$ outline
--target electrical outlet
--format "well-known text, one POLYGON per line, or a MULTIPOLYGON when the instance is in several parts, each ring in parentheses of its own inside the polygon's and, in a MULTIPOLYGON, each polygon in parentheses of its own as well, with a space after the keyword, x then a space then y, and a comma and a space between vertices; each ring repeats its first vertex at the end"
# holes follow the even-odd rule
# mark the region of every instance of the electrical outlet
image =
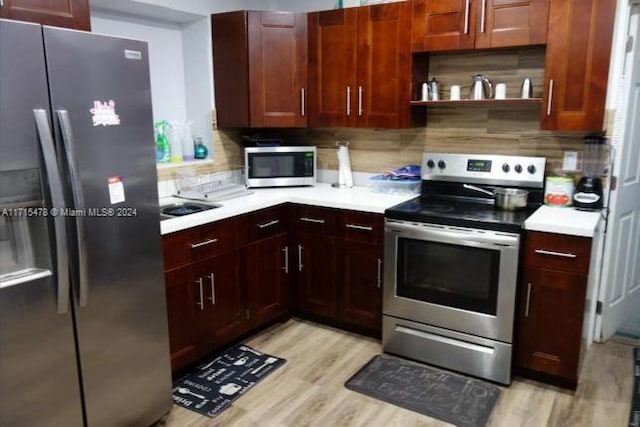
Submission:
POLYGON ((563 164, 563 170, 568 171, 576 171, 577 169, 577 161, 578 153, 575 151, 565 151, 564 153, 563 164))

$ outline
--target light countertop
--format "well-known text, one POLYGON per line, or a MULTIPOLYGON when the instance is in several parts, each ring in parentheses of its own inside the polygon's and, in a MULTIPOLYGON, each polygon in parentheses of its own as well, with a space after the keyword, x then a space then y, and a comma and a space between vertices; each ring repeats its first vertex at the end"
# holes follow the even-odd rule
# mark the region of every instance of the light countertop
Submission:
MULTIPOLYGON (((366 187, 341 188, 341 189, 332 188, 330 184, 320 183, 312 187, 281 188, 269 189, 252 189, 253 194, 222 202, 222 207, 190 215, 168 219, 161 221, 161 234, 164 235, 213 222, 285 203, 292 203, 384 214, 385 209, 413 198, 418 195, 398 195, 375 193, 366 187)), ((170 197, 160 199, 160 206, 185 200, 170 197)))
POLYGON ((524 226, 525 230, 536 231, 593 238, 602 217, 600 211, 594 212, 580 211, 572 208, 545 206, 543 205, 537 210, 525 221, 524 226))

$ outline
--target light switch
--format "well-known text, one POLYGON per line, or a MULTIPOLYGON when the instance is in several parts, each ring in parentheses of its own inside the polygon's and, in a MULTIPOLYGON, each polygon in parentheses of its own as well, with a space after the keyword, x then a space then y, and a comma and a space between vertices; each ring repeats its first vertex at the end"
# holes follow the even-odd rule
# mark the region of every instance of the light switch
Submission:
POLYGON ((564 153, 563 166, 563 170, 568 171, 576 171, 577 169, 577 161, 578 153, 575 151, 565 151, 564 153))

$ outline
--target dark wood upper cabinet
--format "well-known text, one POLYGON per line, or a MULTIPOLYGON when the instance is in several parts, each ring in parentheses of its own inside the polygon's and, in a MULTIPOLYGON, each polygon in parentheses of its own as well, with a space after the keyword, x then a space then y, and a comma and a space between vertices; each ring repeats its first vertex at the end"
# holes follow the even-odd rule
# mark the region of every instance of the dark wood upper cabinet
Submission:
POLYGON ((342 127, 355 125, 355 114, 353 110, 353 100, 356 81, 356 70, 357 10, 353 8, 308 13, 309 46, 309 125, 317 127, 342 127))
POLYGON ((80 30, 91 31, 89 0, 2 0, 0 8, 0 18, 9 19, 39 23, 45 25, 70 28, 80 30))
POLYGON ((413 0, 413 25, 412 46, 414 52, 446 51, 479 48, 488 48, 509 47, 544 44, 546 41, 549 0, 413 0))
POLYGON ((410 39, 411 35, 411 2, 400 2, 364 7, 333 10, 309 14, 309 50, 310 126, 345 126, 395 128, 408 126, 410 114, 409 108, 411 67, 410 39))
POLYGON ((482 0, 480 4, 475 45, 476 48, 491 48, 545 44, 547 39, 547 25, 549 9, 549 0, 482 0))
POLYGON ((552 0, 550 7, 546 61, 545 88, 543 94, 542 116, 541 129, 599 131, 603 128, 606 95, 616 2, 615 0, 552 0))
POLYGON ((471 0, 413 0, 413 9, 412 49, 417 52, 430 51, 442 51, 464 49, 470 49, 474 47, 476 21, 475 16, 475 10, 472 6, 471 0))
POLYGON ((307 123, 307 15, 282 12, 239 11, 212 15, 212 34, 215 95, 218 127, 305 127, 307 123))

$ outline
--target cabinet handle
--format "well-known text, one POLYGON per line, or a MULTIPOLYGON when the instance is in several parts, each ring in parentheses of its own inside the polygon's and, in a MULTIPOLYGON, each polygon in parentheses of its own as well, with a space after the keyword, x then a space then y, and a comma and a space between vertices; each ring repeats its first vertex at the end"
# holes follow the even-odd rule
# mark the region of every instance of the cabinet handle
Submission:
POLYGON ((212 297, 208 298, 212 303, 212 304, 214 307, 216 303, 215 292, 215 277, 214 273, 210 273, 209 277, 211 282, 211 296, 212 297))
POLYGON ((305 116, 305 103, 306 105, 305 96, 305 88, 301 88, 301 116, 305 116))
POLYGON ((203 289, 203 280, 204 279, 200 278, 196 281, 196 284, 198 284, 199 290, 199 302, 195 303, 200 307, 200 310, 204 310, 204 306, 203 289))
POLYGON ((302 245, 298 245, 298 271, 301 272, 302 272, 303 268, 302 259, 302 255, 303 247, 302 245))
POLYGON ((317 219, 305 217, 301 217, 300 220, 304 222, 308 222, 313 223, 322 224, 326 223, 324 219, 317 219))
POLYGON ((364 87, 360 86, 358 88, 358 115, 361 116, 363 115, 363 88, 364 87))
POLYGON ((284 252, 285 262, 284 267, 282 267, 286 274, 289 274, 289 253, 288 246, 286 246, 281 250, 284 252))
POLYGON ((482 1, 481 12, 481 33, 484 33, 485 31, 486 11, 486 0, 484 0, 482 1))
POLYGON ((559 252, 551 251, 540 249, 535 249, 534 252, 538 254, 554 256, 558 257, 571 258, 573 259, 577 257, 577 255, 570 253, 559 252))
POLYGON ((350 108, 351 100, 351 89, 348 85, 346 88, 346 115, 349 116, 351 115, 351 106, 350 108))
POLYGON ((547 116, 551 115, 554 86, 554 81, 552 78, 549 82, 549 91, 548 95, 547 112, 547 116))
POLYGON ((470 4, 470 0, 466 0, 465 5, 465 9, 464 28, 464 34, 468 34, 469 32, 469 14, 470 4))
POLYGON ((381 288, 382 282, 382 261, 383 260, 379 259, 377 261, 377 287, 378 289, 381 288))
POLYGON ((352 224, 346 224, 345 226, 346 228, 359 230, 366 231, 373 231, 373 227, 369 226, 365 226, 352 224))
POLYGON ((193 249, 212 244, 218 242, 218 239, 208 239, 208 240, 190 245, 192 250, 193 249))
POLYGON ((275 225, 279 223, 279 221, 280 220, 276 219, 263 224, 258 224, 258 226, 261 230, 262 229, 275 225))
POLYGON ((529 308, 530 304, 531 290, 532 284, 530 283, 528 283, 527 290, 526 304, 525 313, 525 317, 529 317, 529 308))

